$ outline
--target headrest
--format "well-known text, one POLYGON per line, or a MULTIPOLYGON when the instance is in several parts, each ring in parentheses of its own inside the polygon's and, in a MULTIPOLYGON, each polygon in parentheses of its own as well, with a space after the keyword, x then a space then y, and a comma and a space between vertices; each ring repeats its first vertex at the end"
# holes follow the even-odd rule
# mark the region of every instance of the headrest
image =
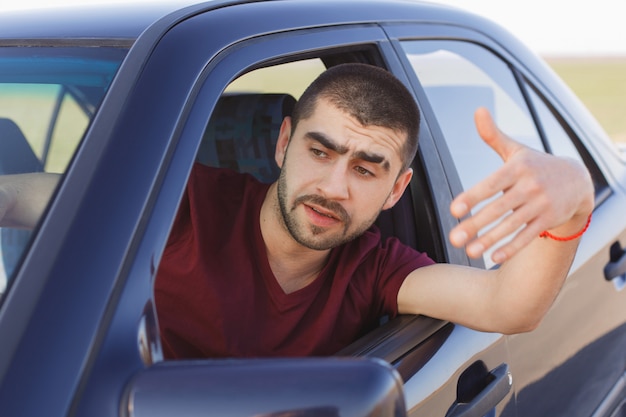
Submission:
POLYGON ((0 175, 25 173, 42 171, 42 165, 40 160, 35 154, 26 139, 21 130, 13 120, 6 118, 0 118, 0 175))
POLYGON ((198 153, 197 160, 205 165, 228 168, 241 172, 250 173, 263 182, 272 182, 277 179, 280 171, 274 159, 275 145, 283 119, 291 114, 296 101, 290 94, 246 94, 228 94, 221 97, 216 106, 204 136, 198 153))

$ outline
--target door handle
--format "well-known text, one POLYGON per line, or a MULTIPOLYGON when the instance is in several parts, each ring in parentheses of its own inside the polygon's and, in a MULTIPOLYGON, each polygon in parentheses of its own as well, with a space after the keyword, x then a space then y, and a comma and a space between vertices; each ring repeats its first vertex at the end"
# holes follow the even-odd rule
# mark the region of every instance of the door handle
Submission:
POLYGON ((621 246, 619 242, 614 242, 610 249, 610 261, 606 265, 604 269, 604 273, 606 281, 610 281, 616 278, 626 275, 626 251, 621 246))
POLYGON ((468 367, 459 378, 457 389, 457 400, 447 412, 446 417, 482 417, 488 414, 498 404, 503 400, 510 391, 512 386, 512 377, 507 364, 502 364, 488 372, 484 362, 478 361, 468 367))

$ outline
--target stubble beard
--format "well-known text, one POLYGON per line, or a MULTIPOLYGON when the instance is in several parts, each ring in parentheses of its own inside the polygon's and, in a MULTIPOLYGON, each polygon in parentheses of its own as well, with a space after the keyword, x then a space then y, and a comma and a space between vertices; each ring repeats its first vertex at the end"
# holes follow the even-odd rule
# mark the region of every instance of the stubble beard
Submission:
POLYGON ((334 248, 344 244, 356 238, 364 233, 374 223, 380 212, 380 210, 368 221, 362 223, 354 230, 350 232, 350 227, 352 224, 352 220, 341 204, 327 199, 319 195, 309 194, 300 196, 295 199, 290 208, 288 204, 286 169, 283 165, 277 184, 277 194, 279 210, 279 218, 286 229, 296 242, 310 249, 317 250, 326 250, 334 248), (334 216, 340 220, 344 226, 342 233, 330 233, 326 236, 322 236, 328 231, 326 229, 318 226, 301 224, 296 217, 295 211, 298 206, 306 203, 310 203, 321 207, 332 212, 334 216))

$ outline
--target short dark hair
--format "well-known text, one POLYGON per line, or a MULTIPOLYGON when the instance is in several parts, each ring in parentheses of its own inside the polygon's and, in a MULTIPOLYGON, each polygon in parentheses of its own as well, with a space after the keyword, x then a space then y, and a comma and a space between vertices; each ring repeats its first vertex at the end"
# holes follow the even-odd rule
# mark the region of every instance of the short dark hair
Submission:
POLYGON ((420 116, 418 108, 412 95, 404 85, 394 76, 389 72, 381 68, 367 64, 349 63, 331 67, 325 71, 309 85, 296 104, 292 116, 292 132, 296 127, 299 121, 312 116, 319 98, 323 98, 328 100, 339 109, 346 112, 364 126, 376 126, 385 127, 406 134, 406 140, 403 146, 401 158, 402 162, 401 172, 407 169, 415 156, 417 149, 420 116))

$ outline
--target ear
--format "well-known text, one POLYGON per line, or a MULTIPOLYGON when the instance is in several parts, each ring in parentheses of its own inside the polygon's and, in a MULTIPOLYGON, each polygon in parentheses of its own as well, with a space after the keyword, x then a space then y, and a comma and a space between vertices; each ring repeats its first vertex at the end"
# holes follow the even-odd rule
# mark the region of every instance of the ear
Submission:
POLYGON ((291 133, 291 118, 288 116, 283 119, 280 129, 276 145, 275 152, 275 160, 279 167, 282 168, 291 133))
POLYGON ((384 210, 391 208, 396 204, 403 194, 404 190, 408 185, 412 177, 413 173, 412 168, 408 168, 398 177, 393 187, 391 192, 382 208, 384 210))

